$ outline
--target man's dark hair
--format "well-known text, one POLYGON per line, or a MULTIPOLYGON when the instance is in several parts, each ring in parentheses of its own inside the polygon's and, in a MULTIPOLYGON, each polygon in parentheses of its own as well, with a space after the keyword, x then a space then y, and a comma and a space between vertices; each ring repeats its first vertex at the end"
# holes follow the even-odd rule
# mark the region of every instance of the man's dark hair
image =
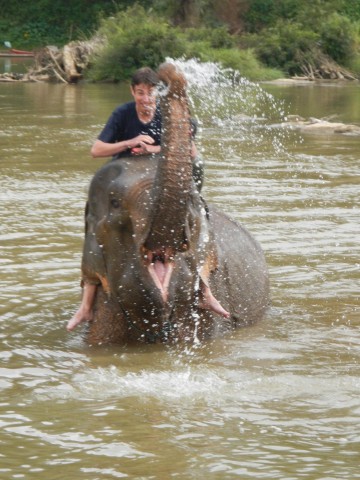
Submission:
POLYGON ((143 84, 151 86, 155 86, 158 84, 158 80, 159 82, 158 76, 151 68, 147 67, 143 67, 135 72, 133 76, 132 75, 131 86, 133 87, 140 84, 143 84))

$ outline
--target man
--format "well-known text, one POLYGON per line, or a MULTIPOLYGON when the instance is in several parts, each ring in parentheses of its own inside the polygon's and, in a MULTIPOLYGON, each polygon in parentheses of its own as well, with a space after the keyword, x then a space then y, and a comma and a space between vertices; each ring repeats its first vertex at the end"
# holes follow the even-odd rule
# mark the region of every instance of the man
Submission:
MULTIPOLYGON (((91 153, 94 158, 101 157, 108 157, 119 158, 126 156, 159 153, 161 149, 161 116, 159 107, 156 102, 156 88, 158 81, 157 74, 147 66, 136 71, 132 79, 130 88, 134 101, 120 106, 115 109, 98 138, 91 148, 91 153)), ((83 295, 80 307, 67 325, 67 330, 71 331, 81 322, 92 320, 93 313, 92 308, 97 286, 87 279, 83 279, 83 295)), ((210 309, 228 319, 229 314, 212 295, 206 281, 202 278, 201 285, 201 302, 200 307, 210 309)), ((196 157, 196 147, 192 141, 192 157, 196 157)))
POLYGON ((160 153, 161 129, 161 117, 160 110, 156 103, 156 86, 158 82, 157 74, 149 68, 145 67, 137 71, 132 78, 131 87, 131 91, 134 101, 122 105, 115 109, 101 133, 91 149, 91 153, 94 158, 99 157, 107 157, 112 156, 116 158, 123 156, 157 153, 160 153))

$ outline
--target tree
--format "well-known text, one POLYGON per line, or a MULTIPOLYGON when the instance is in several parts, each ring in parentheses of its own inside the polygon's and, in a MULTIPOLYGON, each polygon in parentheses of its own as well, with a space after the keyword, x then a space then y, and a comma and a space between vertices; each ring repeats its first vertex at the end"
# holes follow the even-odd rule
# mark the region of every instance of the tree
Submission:
POLYGON ((198 25, 200 17, 201 10, 203 6, 209 4, 209 0, 154 0, 153 3, 155 9, 163 15, 168 15, 175 25, 186 27, 193 27, 198 25))
POLYGON ((195 0, 181 0, 177 3, 178 5, 177 18, 175 18, 177 24, 185 26, 195 26, 197 23, 199 15, 198 6, 198 2, 195 0))

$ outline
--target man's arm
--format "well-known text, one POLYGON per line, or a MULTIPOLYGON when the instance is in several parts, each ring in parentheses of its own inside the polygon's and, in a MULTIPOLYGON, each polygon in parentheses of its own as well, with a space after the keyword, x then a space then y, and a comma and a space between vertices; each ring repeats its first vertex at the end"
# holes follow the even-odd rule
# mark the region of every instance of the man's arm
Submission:
POLYGON ((139 135, 132 139, 127 140, 113 143, 104 142, 98 139, 94 143, 91 149, 91 154, 93 158, 105 157, 109 157, 125 151, 129 149, 139 149, 139 151, 134 153, 152 153, 157 153, 161 148, 153 145, 154 141, 150 136, 146 135, 139 135))

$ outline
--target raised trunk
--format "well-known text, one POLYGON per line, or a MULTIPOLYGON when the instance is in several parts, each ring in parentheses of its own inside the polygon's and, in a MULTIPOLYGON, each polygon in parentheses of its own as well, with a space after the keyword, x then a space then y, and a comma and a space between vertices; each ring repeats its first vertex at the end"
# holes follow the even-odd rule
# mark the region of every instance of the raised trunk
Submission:
POLYGON ((159 78, 167 85, 167 89, 160 99, 163 125, 161 158, 159 161, 153 193, 154 202, 148 234, 143 246, 155 256, 161 256, 163 262, 167 255, 171 257, 178 251, 186 250, 188 245, 185 231, 185 227, 189 197, 192 186, 192 170, 190 120, 190 116, 186 92, 186 81, 182 73, 173 65, 168 63, 162 65, 159 70, 159 78))

